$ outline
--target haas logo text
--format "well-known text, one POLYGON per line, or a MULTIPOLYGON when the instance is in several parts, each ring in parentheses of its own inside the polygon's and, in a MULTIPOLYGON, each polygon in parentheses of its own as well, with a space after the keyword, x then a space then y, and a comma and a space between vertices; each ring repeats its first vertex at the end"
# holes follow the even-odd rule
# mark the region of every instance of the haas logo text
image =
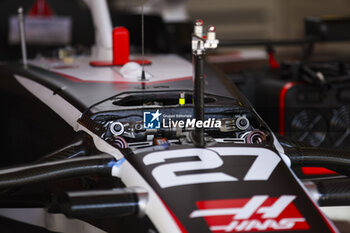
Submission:
POLYGON ((256 195, 249 199, 234 199, 220 200, 200 201, 196 202, 198 210, 193 211, 190 215, 191 218, 196 218, 203 217, 208 224, 212 232, 253 232, 272 231, 295 230, 306 230, 310 228, 304 217, 300 213, 293 203, 293 200, 297 197, 292 195, 283 195, 277 198, 264 195, 256 195))

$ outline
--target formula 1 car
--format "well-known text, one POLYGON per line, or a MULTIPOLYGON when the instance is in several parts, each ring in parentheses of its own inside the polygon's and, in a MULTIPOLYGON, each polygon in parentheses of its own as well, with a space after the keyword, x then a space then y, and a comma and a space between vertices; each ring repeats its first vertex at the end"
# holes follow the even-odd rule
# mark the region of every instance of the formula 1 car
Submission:
POLYGON ((134 62, 129 63, 127 44, 128 33, 125 28, 112 29, 106 1, 85 0, 91 10, 96 29, 96 44, 92 57, 74 57, 73 61, 55 58, 40 58, 27 61, 24 56, 23 63, 2 63, 0 67, 2 119, 2 165, 12 165, 0 171, 0 198, 1 232, 50 232, 139 232, 156 233, 257 232, 339 232, 318 206, 349 205, 348 181, 350 152, 311 148, 286 138, 277 137, 235 87, 228 84, 224 76, 204 62, 205 52, 218 46, 214 27, 209 27, 208 34, 204 35, 202 21, 196 21, 192 41, 193 64, 176 55, 147 55, 147 60, 132 57, 134 62), (338 172, 330 177, 303 181, 298 176, 298 168, 320 166, 338 172))

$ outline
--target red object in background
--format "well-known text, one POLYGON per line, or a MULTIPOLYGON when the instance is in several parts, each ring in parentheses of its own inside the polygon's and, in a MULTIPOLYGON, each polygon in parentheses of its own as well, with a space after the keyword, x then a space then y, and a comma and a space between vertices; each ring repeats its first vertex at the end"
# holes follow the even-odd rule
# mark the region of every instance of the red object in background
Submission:
POLYGON ((302 167, 302 171, 304 175, 332 175, 337 174, 337 173, 331 170, 325 168, 319 167, 302 167))
POLYGON ((53 14, 53 12, 50 7, 46 0, 36 0, 36 1, 29 12, 29 16, 40 16, 51 17, 53 14))
POLYGON ((115 27, 113 31, 113 65, 123 65, 129 62, 129 34, 128 30, 124 27, 115 27))
MULTIPOLYGON (((112 33, 113 53, 113 60, 111 61, 90 61, 90 65, 93 66, 97 67, 112 66, 121 66, 129 62, 135 62, 139 64, 143 64, 142 60, 129 60, 129 31, 124 27, 118 27, 114 28, 112 33)), ((150 65, 151 61, 147 60, 143 60, 145 65, 150 65)))
MULTIPOLYGON (((90 65, 93 66, 97 67, 114 66, 120 66, 125 64, 117 65, 113 64, 113 61, 90 61, 90 65)), ((129 60, 129 62, 133 62, 137 63, 141 65, 142 64, 142 60, 129 60)), ((153 63, 149 60, 145 60, 144 63, 146 65, 150 65, 153 63)))
POLYGON ((273 69, 279 69, 280 67, 279 63, 276 61, 274 52, 273 51, 269 51, 271 52, 268 52, 269 60, 270 67, 273 69))
POLYGON ((287 93, 290 89, 296 85, 300 84, 300 82, 287 82, 283 87, 280 92, 279 97, 279 134, 281 135, 285 135, 285 98, 287 93))

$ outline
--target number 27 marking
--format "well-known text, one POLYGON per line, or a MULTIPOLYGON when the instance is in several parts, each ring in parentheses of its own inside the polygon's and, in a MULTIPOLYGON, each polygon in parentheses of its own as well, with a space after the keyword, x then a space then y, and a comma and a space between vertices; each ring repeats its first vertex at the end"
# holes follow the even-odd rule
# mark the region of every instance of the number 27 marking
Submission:
POLYGON ((222 172, 203 172, 198 174, 176 175, 179 172, 198 171, 214 169, 221 167, 224 163, 221 157, 224 156, 256 156, 255 160, 244 177, 243 181, 268 180, 270 176, 281 160, 279 156, 272 151, 261 148, 245 148, 241 147, 237 148, 223 147, 215 147, 217 148, 199 149, 182 149, 178 150, 157 152, 146 155, 143 159, 144 165, 160 164, 151 171, 153 176, 159 184, 161 188, 165 188, 183 185, 204 183, 225 182, 231 182, 238 181, 237 178, 222 172), (177 162, 164 164, 168 158, 169 159, 185 158, 187 157, 199 157, 198 161, 177 162))

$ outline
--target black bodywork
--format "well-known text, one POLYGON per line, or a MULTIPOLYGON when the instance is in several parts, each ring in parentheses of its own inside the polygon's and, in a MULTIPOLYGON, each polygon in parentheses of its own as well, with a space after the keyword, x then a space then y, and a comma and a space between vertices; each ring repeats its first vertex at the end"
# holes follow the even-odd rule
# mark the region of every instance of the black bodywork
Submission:
MULTIPOLYGON (((60 95, 83 114, 78 122, 111 145, 117 147, 105 134, 108 129, 104 127, 105 122, 119 120, 123 122, 137 122, 144 111, 159 109, 169 114, 177 113, 193 115, 193 105, 190 100, 193 96, 191 80, 179 81, 153 85, 147 85, 104 83, 92 83, 73 81, 55 73, 32 66, 26 69, 18 64, 7 64, 0 67, 2 83, 1 90, 3 109, 2 117, 6 129, 2 131, 2 147, 4 151, 2 165, 11 165, 32 162, 70 141, 76 134, 73 129, 51 110, 21 86, 14 78, 14 74, 30 79, 52 90, 53 95, 60 95), (186 97, 190 103, 180 107, 176 102, 179 91, 185 92, 186 97)), ((152 170, 155 166, 143 166, 142 159, 148 153, 139 152, 130 149, 119 149, 131 165, 138 171, 157 193, 169 210, 183 225, 188 232, 211 232, 203 219, 188 219, 189 212, 194 210, 196 201, 211 199, 240 198, 248 198, 254 195, 264 194, 274 197, 285 194, 292 194, 298 197, 294 203, 311 227, 307 232, 331 232, 322 215, 311 201, 284 162, 279 163, 268 181, 236 182, 230 186, 225 183, 212 183, 197 185, 190 185, 164 189, 160 188, 152 176, 152 170)), ((234 86, 228 84, 227 80, 219 74, 215 73, 212 69, 206 68, 206 97, 205 118, 215 118, 220 119, 235 115, 246 115, 253 127, 266 133, 266 141, 259 145, 242 145, 247 148, 261 147, 278 153, 274 143, 274 139, 268 127, 252 108, 249 103, 234 86)), ((124 186, 118 178, 104 178, 85 177, 74 181, 70 179, 61 181, 60 189, 54 184, 37 190, 56 194, 64 190, 79 189, 88 190, 92 188, 120 187, 124 186)), ((84 220, 109 231, 119 230, 123 232, 147 232, 151 229, 155 230, 147 216, 140 220, 134 217, 124 217, 116 221, 112 219, 106 219, 98 220, 89 218, 84 220), (134 224, 141 221, 143 224, 134 224)), ((254 161, 254 157, 247 158, 239 157, 225 158, 224 165, 220 169, 241 179, 254 161)), ((180 141, 169 146, 169 150, 175 150, 193 148, 190 143, 184 144, 180 141)), ((153 137, 176 138, 175 132, 157 131, 153 137)), ((207 135, 213 138, 225 138, 230 136, 223 133, 207 130, 207 135)), ((219 145, 212 141, 213 146, 236 148, 234 143, 219 145)), ((144 134, 141 138, 128 139, 127 142, 136 142, 145 140, 144 134)), ((25 188, 20 190, 27 193, 25 188)), ((170 160, 166 164, 174 162, 170 160)))

